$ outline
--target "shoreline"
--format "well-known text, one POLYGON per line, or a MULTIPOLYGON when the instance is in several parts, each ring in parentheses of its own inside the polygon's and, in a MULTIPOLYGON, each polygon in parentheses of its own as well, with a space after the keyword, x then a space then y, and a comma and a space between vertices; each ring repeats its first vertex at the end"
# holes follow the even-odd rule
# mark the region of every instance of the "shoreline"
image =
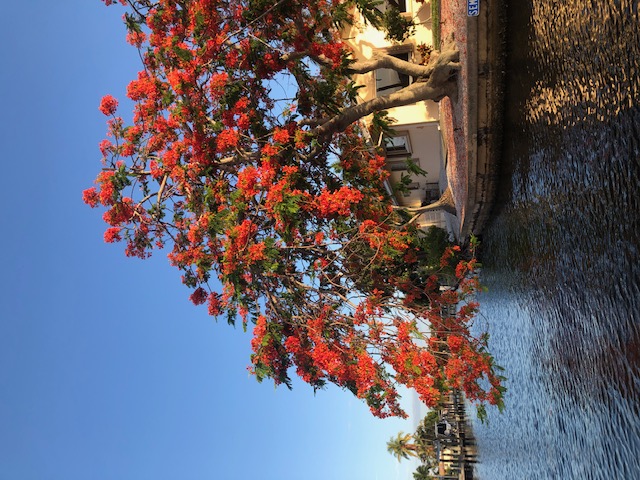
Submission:
POLYGON ((459 241, 465 242, 472 235, 480 235, 490 217, 496 193, 502 144, 503 101, 504 87, 506 11, 503 0, 489 6, 484 1, 480 5, 480 14, 476 17, 467 17, 467 0, 442 0, 440 16, 442 42, 452 37, 460 53, 459 87, 457 99, 444 98, 440 103, 440 125, 446 152, 445 164, 447 181, 452 190, 458 218, 451 217, 452 229, 459 241))

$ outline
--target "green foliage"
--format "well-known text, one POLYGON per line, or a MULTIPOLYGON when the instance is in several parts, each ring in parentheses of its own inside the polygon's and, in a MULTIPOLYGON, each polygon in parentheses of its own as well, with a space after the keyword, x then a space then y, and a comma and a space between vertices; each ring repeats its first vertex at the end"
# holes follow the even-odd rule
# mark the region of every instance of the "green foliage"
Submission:
POLYGON ((422 465, 418 467, 417 467, 413 475, 414 480, 430 480, 434 479, 434 478, 431 473, 432 467, 431 467, 427 465, 422 465))
POLYGON ((396 457, 398 461, 416 456, 416 446, 412 442, 413 436, 409 433, 399 432, 396 436, 391 438, 387 443, 387 451, 396 457))
POLYGON ((353 0, 345 3, 353 5, 359 10, 363 18, 374 27, 379 28, 383 26, 382 17, 382 12, 379 8, 384 2, 381 0, 353 0))
POLYGON ((143 31, 140 25, 140 20, 133 15, 128 12, 124 14, 123 19, 128 32, 133 33, 139 33, 143 31))
POLYGON ((476 408, 477 418, 482 422, 480 423, 485 423, 488 421, 487 416, 486 407, 482 404, 480 404, 476 406, 476 408))
POLYGON ((121 165, 115 172, 113 182, 114 188, 115 186, 116 191, 120 191, 132 183, 128 175, 125 165, 121 165))
POLYGON ((180 46, 173 46, 173 51, 176 55, 178 57, 185 62, 189 62, 192 58, 192 54, 190 50, 183 48, 178 47, 180 46))
POLYGON ((352 25, 352 20, 348 10, 354 6, 360 13, 365 22, 386 33, 386 38, 391 41, 403 42, 415 32, 415 25, 412 19, 404 16, 397 6, 391 3, 382 9, 384 2, 380 0, 349 0, 339 5, 334 11, 332 18, 335 25, 340 26, 345 24, 352 25))
POLYGON ((413 159, 408 157, 405 162, 406 164, 406 168, 410 175, 411 174, 412 174, 420 176, 426 176, 428 172, 420 167, 418 163, 413 159))
POLYGON ((371 127, 371 133, 372 137, 376 143, 382 138, 389 137, 395 135, 395 130, 391 126, 395 121, 395 119, 391 118, 386 110, 385 110, 375 112, 372 116, 371 127))
POLYGON ((410 190, 409 186, 413 183, 415 176, 423 176, 427 175, 427 171, 423 170, 416 162, 413 158, 408 157, 405 159, 405 163, 407 174, 402 173, 401 176, 400 181, 395 183, 393 186, 394 191, 401 194, 409 194, 410 190))
POLYGON ((412 182, 412 177, 403 173, 401 175, 400 181, 395 183, 393 186, 394 191, 404 195, 410 193, 409 187, 412 182))
POLYGON ((437 410, 431 410, 422 420, 418 425, 414 434, 413 435, 417 449, 418 456, 423 463, 428 464, 435 462, 434 453, 434 442, 436 437, 435 432, 435 426, 438 421, 439 415, 437 410))
POLYGON ((446 248, 453 245, 449 238, 449 234, 443 229, 436 226, 430 226, 424 234, 419 237, 420 247, 423 254, 421 265, 422 265, 430 269, 436 269, 440 268, 440 261, 446 248))
POLYGON ((414 435, 415 440, 416 438, 416 443, 426 445, 432 445, 435 438, 435 426, 438 421, 438 410, 430 410, 427 414, 422 420, 419 424, 414 435))
POLYGON ((413 35, 415 31, 415 25, 412 19, 402 15, 400 11, 395 5, 392 5, 387 8, 382 17, 382 28, 386 33, 386 37, 388 40, 395 41, 402 43, 409 37, 413 35))
POLYGON ((355 81, 351 81, 345 86, 345 91, 348 96, 349 100, 355 101, 358 97, 359 93, 358 91, 363 88, 364 88, 364 85, 359 85, 354 82, 355 81))
POLYGON ((441 38, 440 29, 440 0, 431 0, 431 14, 432 28, 433 44, 436 49, 440 50, 440 36, 441 38))

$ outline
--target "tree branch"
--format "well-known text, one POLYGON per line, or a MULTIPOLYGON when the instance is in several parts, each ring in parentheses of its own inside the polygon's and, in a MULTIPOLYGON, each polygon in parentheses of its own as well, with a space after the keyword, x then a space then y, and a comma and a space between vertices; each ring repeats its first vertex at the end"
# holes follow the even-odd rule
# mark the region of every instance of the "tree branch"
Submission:
POLYGON ((335 116, 313 131, 316 135, 320 137, 343 131, 350 125, 360 119, 375 112, 401 106, 408 105, 424 100, 432 100, 437 101, 451 94, 453 90, 451 86, 447 82, 436 86, 429 81, 425 82, 414 83, 390 95, 381 97, 377 97, 368 101, 346 108, 339 114, 335 116))
POLYGON ((416 220, 421 214, 432 211, 441 210, 456 216, 457 212, 451 189, 449 186, 445 191, 437 201, 427 205, 419 207, 414 207, 392 206, 393 209, 398 210, 402 210, 415 215, 407 222, 409 224, 416 220))
POLYGON ((392 68, 402 73, 420 77, 415 82, 402 89, 387 96, 377 97, 359 104, 346 108, 313 131, 319 137, 327 136, 343 131, 351 124, 362 118, 375 112, 401 106, 408 105, 425 100, 439 101, 446 96, 455 96, 456 92, 455 76, 460 68, 458 51, 451 47, 432 59, 427 66, 423 66, 404 61, 388 55, 384 55, 374 60, 354 64, 351 68, 357 67, 363 73, 372 71, 379 68, 392 68))
POLYGON ((349 72, 357 74, 365 74, 381 68, 388 68, 404 74, 416 77, 430 77, 434 70, 447 66, 451 68, 459 69, 459 53, 453 45, 449 45, 439 54, 433 53, 427 65, 422 65, 406 61, 388 54, 378 53, 371 59, 352 63, 349 67, 349 72))

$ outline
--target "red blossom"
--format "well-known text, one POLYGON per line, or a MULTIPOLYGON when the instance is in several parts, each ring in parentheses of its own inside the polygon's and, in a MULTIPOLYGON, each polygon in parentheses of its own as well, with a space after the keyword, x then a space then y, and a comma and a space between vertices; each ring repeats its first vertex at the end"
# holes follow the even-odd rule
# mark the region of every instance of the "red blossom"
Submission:
POLYGON ((134 211, 131 199, 125 197, 119 202, 114 203, 112 207, 104 213, 103 218, 105 222, 113 226, 120 226, 127 223, 133 215, 134 211))
POLYGON ((454 353, 458 353, 462 347, 463 343, 463 338, 459 336, 455 335, 450 335, 447 340, 448 345, 450 350, 454 353))
POLYGON ((343 186, 339 190, 332 192, 324 189, 318 197, 315 203, 319 216, 326 217, 335 214, 346 216, 350 214, 352 205, 356 204, 362 200, 363 196, 361 192, 353 188, 347 186, 343 186))
POLYGON ((200 305, 206 302, 208 297, 207 293, 202 287, 198 287, 190 296, 190 298, 191 302, 195 305, 200 305))
POLYGON ((228 150, 237 146, 239 141, 240 136, 238 131, 234 129, 225 129, 217 136, 216 147, 216 152, 221 153, 228 151, 228 150))
POLYGON ((238 174, 238 179, 237 186, 239 190, 243 192, 246 197, 250 197, 256 195, 258 192, 257 184, 258 186, 259 175, 258 171, 254 166, 249 166, 241 170, 238 174))
POLYGON ((266 245, 263 243, 258 243, 249 246, 248 252, 249 260, 253 263, 260 261, 265 259, 265 251, 266 245))
POLYGON ((114 115, 116 111, 118 105, 118 101, 114 97, 110 95, 105 95, 102 99, 100 104, 99 109, 103 114, 107 116, 114 115))
POLYGON ((93 208, 97 206, 99 202, 99 196, 97 191, 95 187, 91 187, 83 191, 83 201, 87 204, 93 208))
POLYGON ((136 47, 140 48, 145 41, 146 39, 146 35, 142 32, 130 32, 129 34, 128 32, 126 39, 128 43, 136 47))
POLYGON ((208 297, 208 311, 209 315, 213 316, 217 316, 221 313, 223 306, 220 300, 220 295, 214 292, 211 292, 208 297))
POLYGON ((109 243, 113 243, 121 240, 121 238, 120 234, 121 228, 117 227, 111 227, 106 230, 104 234, 104 238, 105 242, 109 243))
POLYGON ((273 141, 277 143, 284 144, 288 142, 290 136, 288 130, 279 128, 277 128, 274 132, 273 137, 273 141))

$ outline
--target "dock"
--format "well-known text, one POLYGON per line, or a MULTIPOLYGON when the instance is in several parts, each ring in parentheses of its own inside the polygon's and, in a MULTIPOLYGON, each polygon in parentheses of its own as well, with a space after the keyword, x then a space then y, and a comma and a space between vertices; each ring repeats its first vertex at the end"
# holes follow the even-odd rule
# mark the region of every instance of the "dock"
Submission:
POLYGON ((476 443, 466 411, 466 407, 463 393, 458 390, 453 390, 449 397, 442 405, 439 411, 440 420, 437 425, 436 438, 434 442, 439 469, 438 475, 433 477, 437 479, 458 480, 470 480, 474 479, 473 466, 477 461, 477 452, 476 443))

